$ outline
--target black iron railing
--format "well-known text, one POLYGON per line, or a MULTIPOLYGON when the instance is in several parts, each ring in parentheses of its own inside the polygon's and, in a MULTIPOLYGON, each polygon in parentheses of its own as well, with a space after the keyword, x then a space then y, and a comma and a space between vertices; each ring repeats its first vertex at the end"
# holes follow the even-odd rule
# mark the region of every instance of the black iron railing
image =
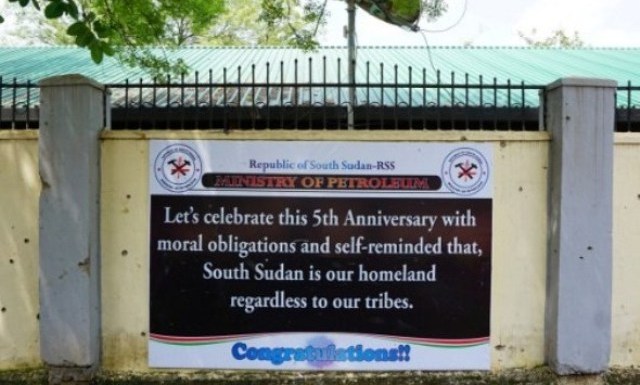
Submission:
POLYGON ((632 86, 630 81, 624 86, 619 86, 616 95, 616 132, 640 132, 640 86, 632 86))
MULTIPOLYGON (((221 82, 215 82, 211 73, 204 77, 196 73, 194 78, 168 79, 168 82, 142 81, 106 85, 110 92, 112 129, 144 130, 149 129, 235 129, 246 130, 277 129, 344 130, 351 128, 358 130, 489 130, 534 131, 542 128, 540 108, 545 86, 508 82, 500 83, 494 78, 487 82, 481 77, 472 82, 467 74, 461 80, 453 74, 444 82, 440 73, 436 73, 435 82, 428 82, 425 69, 417 76, 409 70, 408 82, 398 82, 397 67, 393 81, 369 81, 368 71, 364 82, 350 83, 301 81, 295 77, 294 82, 274 81, 257 81, 254 66, 247 81, 239 67, 233 76, 224 71, 221 82), (350 109, 349 88, 355 89, 354 105, 350 109), (353 127, 349 126, 351 111, 353 115, 353 127)), ((0 78, 0 129, 37 129, 39 125, 39 87, 34 83, 0 78)), ((616 132, 640 132, 640 87, 629 83, 619 87, 616 97, 616 132)))
POLYGON ((29 81, 24 83, 18 82, 16 78, 7 81, 0 75, 0 129, 29 129, 38 128, 39 120, 39 89, 36 83, 29 81))
POLYGON ((522 84, 498 84, 495 80, 490 84, 396 83, 339 83, 199 82, 196 75, 196 81, 167 84, 140 82, 108 85, 111 92, 113 128, 138 129, 201 129, 212 128, 235 129, 310 129, 339 130, 348 128, 348 114, 353 110, 354 129, 418 129, 539 130, 538 97, 542 87, 522 84), (350 110, 349 88, 355 89, 355 100, 350 110))

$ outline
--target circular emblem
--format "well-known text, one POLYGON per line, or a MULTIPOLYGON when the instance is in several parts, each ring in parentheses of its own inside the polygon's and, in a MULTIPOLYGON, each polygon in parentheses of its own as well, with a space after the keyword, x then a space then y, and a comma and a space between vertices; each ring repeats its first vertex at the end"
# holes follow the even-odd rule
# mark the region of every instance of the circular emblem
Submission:
POLYGON ((182 144, 175 144, 167 147, 160 152, 157 156, 154 163, 154 171, 157 182, 164 188, 173 192, 182 192, 190 190, 200 181, 202 170, 202 163, 200 157, 197 152, 190 147, 182 144))
POLYGON ((448 154, 443 163, 442 168, 442 178, 445 186, 454 193, 460 195, 471 195, 476 193, 482 189, 488 181, 489 173, 489 165, 481 152, 471 148, 460 148, 448 154))

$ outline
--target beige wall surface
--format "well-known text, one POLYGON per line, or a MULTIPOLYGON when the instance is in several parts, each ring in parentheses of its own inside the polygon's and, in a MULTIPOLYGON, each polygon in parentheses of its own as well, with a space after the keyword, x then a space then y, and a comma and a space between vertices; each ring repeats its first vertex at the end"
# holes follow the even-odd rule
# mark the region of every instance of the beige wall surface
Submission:
MULTIPOLYGON (((543 133, 522 134, 514 133, 465 133, 465 138, 456 133, 367 134, 366 140, 488 141, 494 144, 493 272, 491 320, 492 368, 496 370, 544 364, 544 308, 546 265, 546 198, 549 137, 543 133)), ((103 356, 105 369, 147 371, 148 291, 148 257, 149 208, 148 195, 148 138, 295 139, 291 135, 268 136, 252 134, 236 134, 220 136, 214 134, 120 133, 105 133, 102 147, 103 167, 102 194, 102 254, 103 356)), ((18 166, 0 168, 0 200, 5 203, 0 206, 0 369, 39 366, 38 295, 38 196, 40 189, 37 160, 37 133, 15 132, 0 132, 0 158, 4 163, 18 166)), ((637 222, 640 217, 640 137, 619 133, 616 138, 614 180, 614 239, 612 367, 628 367, 640 365, 640 302, 637 297, 640 268, 640 231, 637 222)), ((309 133, 308 140, 363 140, 362 135, 309 133)))
POLYGON ((39 307, 38 284, 38 205, 40 182, 38 174, 38 150, 37 133, 30 131, 0 131, 0 164, 4 165, 0 170, 0 258, 0 370, 40 366, 38 317, 39 307))
MULTIPOLYGON (((546 199, 549 137, 546 133, 435 133, 367 133, 365 138, 362 134, 340 133, 333 134, 310 132, 304 138, 316 140, 488 141, 494 145, 493 261, 491 322, 492 368, 496 370, 518 367, 533 367, 544 363, 544 315, 546 260, 546 199)), ((149 259, 148 142, 149 138, 214 139, 296 139, 296 133, 271 135, 244 133, 224 135, 197 133, 126 133, 106 132, 102 147, 102 253, 103 357, 105 369, 147 371, 147 356, 149 259)), ((0 168, 0 244, 0 369, 41 366, 39 356, 38 305, 38 197, 40 189, 37 159, 37 133, 32 132, 0 131, 0 161, 13 166, 0 168)), ((613 323, 611 365, 615 367, 640 366, 640 301, 637 294, 640 271, 640 174, 640 138, 630 134, 617 134, 614 156, 614 198, 613 323)))
POLYGON ((149 254, 148 239, 149 235, 148 162, 147 140, 104 140, 102 147, 101 215, 102 279, 102 305, 103 361, 105 368, 117 370, 145 369, 147 356, 146 349, 148 324, 149 272, 149 254))
POLYGON ((546 288, 548 153, 549 142, 543 139, 528 141, 501 141, 495 145, 494 165, 493 236, 491 334, 492 342, 492 367, 497 370, 511 368, 528 368, 544 364, 544 323, 546 288))
POLYGON ((614 150, 613 227, 613 285, 612 318, 612 349, 610 365, 618 367, 631 367, 640 365, 640 208, 640 137, 636 134, 616 134, 616 144, 614 150))
MULTIPOLYGON (((337 133, 305 132, 305 140, 457 141, 488 141, 494 144, 493 259, 491 323, 492 369, 497 370, 516 367, 531 367, 543 364, 543 340, 546 258, 546 203, 548 151, 549 136, 545 133, 466 133, 442 132, 400 133, 337 133)), ((147 371, 147 347, 149 295, 149 258, 148 139, 277 139, 286 140, 299 139, 301 134, 287 133, 266 135, 254 133, 222 134, 206 133, 108 132, 103 135, 102 158, 103 169, 102 190, 102 249, 103 361, 106 370, 147 371)))

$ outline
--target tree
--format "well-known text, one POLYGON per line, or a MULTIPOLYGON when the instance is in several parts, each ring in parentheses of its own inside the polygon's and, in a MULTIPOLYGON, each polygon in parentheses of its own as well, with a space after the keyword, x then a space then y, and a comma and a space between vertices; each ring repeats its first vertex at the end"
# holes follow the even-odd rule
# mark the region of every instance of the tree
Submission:
POLYGON ((224 9, 224 0, 9 0, 10 3, 16 3, 29 12, 38 11, 52 23, 66 23, 66 33, 78 47, 87 48, 94 62, 100 63, 105 56, 116 56, 124 62, 136 65, 156 73, 179 72, 185 69, 184 63, 179 61, 171 62, 156 53, 149 47, 156 46, 172 48, 187 40, 192 32, 200 31, 208 27, 224 9), (188 34, 185 27, 189 28, 188 34))
MULTIPOLYGON (((245 0, 233 7, 227 7, 224 13, 219 16, 215 25, 205 34, 197 39, 197 44, 209 46, 228 45, 287 46, 300 46, 299 41, 296 40, 296 33, 304 28, 309 30, 308 36, 313 38, 314 42, 306 42, 305 46, 314 46, 316 33, 325 23, 327 14, 310 17, 305 15, 299 8, 294 8, 287 11, 285 18, 275 18, 267 14, 262 8, 263 0, 245 0)), ((319 12, 324 12, 320 8, 319 12)))
MULTIPOLYGON (((251 5, 239 8, 237 0, 7 0, 11 3, 20 5, 25 12, 40 12, 49 22, 48 31, 57 35, 43 37, 47 39, 68 39, 78 46, 88 49, 94 62, 99 63, 107 56, 115 56, 122 62, 145 69, 153 74, 184 73, 187 67, 181 60, 171 61, 156 48, 170 49, 193 43, 216 44, 281 44, 307 49, 317 48, 316 34, 327 18, 325 10, 327 0, 245 0, 251 5), (246 29, 247 21, 255 28, 246 29), (59 33, 66 27, 66 34, 59 33)), ((401 5, 420 3, 428 18, 436 18, 446 10, 446 0, 395 0, 401 5)), ((375 0, 384 3, 389 0, 375 0)))
POLYGON ((261 12, 259 18, 261 22, 265 23, 269 31, 277 31, 283 27, 288 28, 290 33, 288 41, 289 45, 309 50, 317 47, 318 43, 315 38, 320 24, 326 23, 326 18, 325 7, 327 0, 307 0, 303 3, 299 0, 261 0, 261 12))
POLYGON ((441 16, 448 10, 448 6, 445 0, 422 0, 422 14, 426 17, 427 21, 434 21, 441 16))
MULTIPOLYGON (((211 30, 215 33, 218 19, 228 11, 234 10, 238 2, 221 0, 8 0, 26 10, 41 12, 52 23, 60 22, 68 25, 66 32, 77 46, 87 48, 96 63, 100 63, 105 56, 114 56, 126 63, 141 67, 156 73, 172 73, 185 71, 184 62, 171 62, 151 47, 173 48, 199 41, 211 30)), ((314 37, 318 27, 324 19, 324 1, 317 0, 260 0, 257 17, 264 25, 263 31, 278 32, 282 36, 283 28, 289 29, 288 43, 305 48, 313 48, 316 44, 314 37)), ((270 36, 266 41, 274 40, 270 36)))
POLYGON ((574 31, 572 36, 568 35, 563 29, 556 30, 549 36, 545 38, 536 39, 537 30, 535 28, 531 30, 530 35, 526 35, 521 31, 518 32, 519 36, 524 39, 528 46, 539 48, 561 47, 562 48, 579 48, 584 46, 584 42, 580 37, 578 32, 574 31))
MULTIPOLYGON (((3 29, 0 35, 0 45, 45 45, 49 44, 66 45, 74 44, 72 37, 66 34, 66 30, 68 26, 68 22, 63 20, 47 20, 39 11, 32 7, 24 7, 7 11, 8 22, 3 25, 3 29)), ((6 3, 0 5, 0 12, 6 11, 6 3), (5 10, 1 8, 4 4, 5 10)))
MULTIPOLYGON (((290 45, 297 45, 294 38, 295 32, 306 27, 312 29, 314 37, 316 30, 324 25, 324 18, 306 22, 305 17, 298 9, 291 10, 287 18, 277 23, 273 22, 269 25, 261 17, 263 13, 261 6, 262 0, 243 0, 226 7, 215 19, 215 24, 197 14, 191 14, 184 12, 182 16, 170 19, 165 27, 168 41, 174 46, 197 45, 213 46, 226 45, 271 45, 275 46, 290 45)), ((25 7, 16 12, 10 12, 11 25, 5 27, 5 33, 0 36, 0 44, 11 44, 18 40, 21 44, 66 45, 74 44, 74 38, 67 34, 67 28, 73 23, 67 16, 59 19, 46 19, 43 14, 34 7, 25 7)), ((184 7, 185 2, 178 5, 184 7)))
POLYGON ((219 46, 260 45, 269 44, 263 36, 268 34, 264 25, 256 25, 259 18, 260 0, 248 0, 243 2, 243 6, 235 7, 228 7, 225 13, 218 18, 216 25, 214 25, 209 34, 202 36, 198 39, 197 44, 219 46))

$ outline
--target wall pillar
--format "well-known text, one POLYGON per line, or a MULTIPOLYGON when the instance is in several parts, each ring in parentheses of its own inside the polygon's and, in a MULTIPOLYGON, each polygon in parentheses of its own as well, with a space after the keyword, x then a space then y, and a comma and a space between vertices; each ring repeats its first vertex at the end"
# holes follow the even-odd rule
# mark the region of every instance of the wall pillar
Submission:
POLYGON ((564 78, 548 86, 546 104, 549 130, 552 135, 550 167, 548 268, 545 341, 547 362, 558 374, 599 373, 608 368, 611 345, 612 235, 613 136, 614 132, 616 82, 607 80, 572 78, 564 78))
POLYGON ((40 82, 41 98, 39 141, 39 167, 42 186, 39 209, 40 237, 39 249, 40 257, 40 340, 42 361, 50 368, 50 383, 90 380, 100 361, 100 275, 99 218, 100 168, 99 158, 100 134, 105 124, 105 87, 79 75, 65 75, 46 79, 40 82))

